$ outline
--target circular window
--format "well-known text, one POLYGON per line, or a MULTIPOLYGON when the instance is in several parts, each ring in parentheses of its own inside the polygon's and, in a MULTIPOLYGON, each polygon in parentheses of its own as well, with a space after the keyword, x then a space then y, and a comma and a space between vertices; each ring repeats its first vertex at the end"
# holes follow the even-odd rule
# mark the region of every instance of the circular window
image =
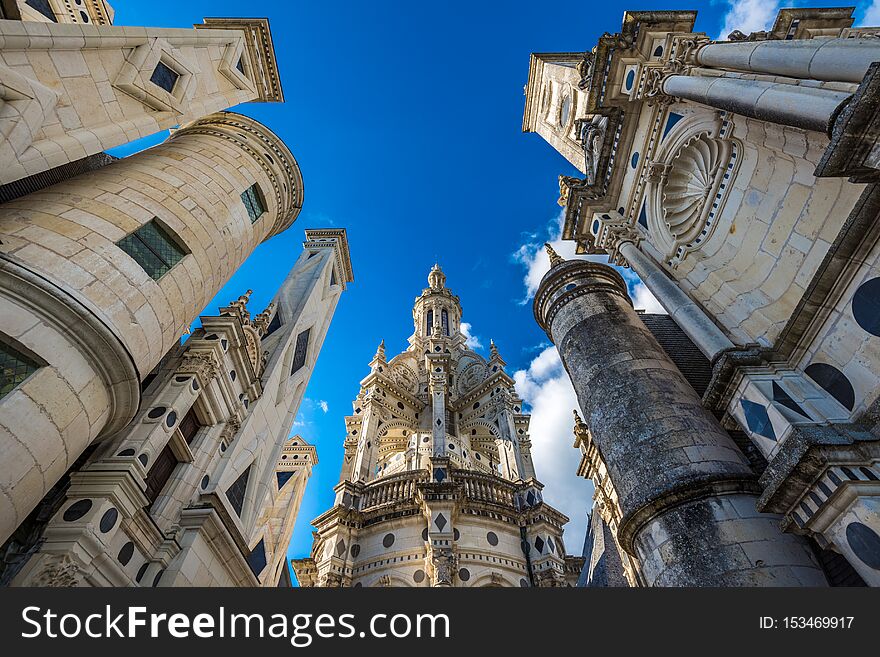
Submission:
POLYGON ((856 321, 862 329, 875 336, 880 336, 880 278, 874 278, 863 283, 856 291, 852 300, 852 311, 856 321))
POLYGON ((638 163, 640 155, 638 152, 634 152, 631 158, 631 166, 634 170, 635 169, 638 163))
POLYGON ((571 96, 567 93, 563 98, 560 109, 559 122, 560 126, 564 128, 568 126, 571 115, 572 103, 571 96))
POLYGON ((186 376, 178 376, 174 378, 176 382, 181 383, 186 382, 190 378, 186 376))
POLYGON ((852 385, 844 373, 833 366, 825 363, 813 363, 804 370, 806 374, 838 401, 849 410, 853 410, 855 402, 855 393, 852 385))
POLYGON ((198 391, 200 387, 200 385, 196 379, 194 378, 191 383, 191 387, 193 391, 198 391))
POLYGON ((382 543, 385 548, 390 548, 394 543, 395 537, 393 533, 389 533, 384 536, 382 543))
POLYGON ((422 534, 421 534, 423 541, 427 541, 428 539, 428 530, 429 529, 425 528, 422 530, 422 534))
POLYGON ((461 568, 458 574, 461 581, 465 582, 469 581, 470 577, 470 573, 468 569, 466 568, 461 568))
POLYGON ((172 411, 167 414, 165 422, 167 427, 172 428, 176 424, 177 418, 177 413, 174 411, 172 411))
POLYGON ((131 448, 130 448, 120 451, 118 455, 118 456, 123 457, 128 456, 132 456, 135 454, 135 450, 131 448))
POLYGON ((121 565, 125 566, 129 563, 133 555, 134 551, 134 546, 133 542, 129 541, 123 545, 118 554, 117 558, 121 565))
POLYGON ((880 536, 872 529, 866 525, 860 522, 853 522, 848 525, 846 529, 846 537, 850 547, 858 558, 873 569, 880 570, 880 536))
POLYGON ((520 587, 527 588, 525 587, 529 587, 529 584, 527 580, 523 578, 521 578, 520 581, 520 587))
POLYGON ((91 499, 83 499, 75 502, 65 511, 62 517, 64 521, 72 522, 80 519, 90 510, 93 504, 91 499))
POLYGON ((635 79, 635 69, 631 69, 627 74, 625 80, 625 90, 631 90, 635 79))
POLYGON ((157 419, 163 416, 167 410, 167 408, 163 406, 159 406, 153 408, 148 412, 147 417, 151 419, 157 419))
POLYGON ((145 562, 140 568, 136 576, 136 583, 140 583, 146 572, 151 562, 145 562))
POLYGON ((499 542, 498 536, 493 531, 488 532, 486 537, 488 543, 492 546, 497 546, 499 542))
POLYGON ((165 569, 161 569, 156 575, 153 580, 152 586, 157 587, 161 579, 161 578, 165 571, 165 569))
POLYGON ((422 583, 425 579, 426 576, 424 571, 420 569, 421 570, 416 570, 414 574, 413 575, 413 580, 417 583, 422 583))
POLYGON ((201 488, 205 490, 208 486, 210 480, 208 475, 206 475, 202 478, 201 483, 201 488))
POLYGON ((454 533, 453 535, 454 541, 459 541, 460 539, 460 533, 458 529, 456 528, 454 528, 454 533))
POLYGON ((148 454, 143 453, 138 456, 138 458, 139 462, 145 467, 146 467, 149 459, 147 455, 148 454))
POLYGON ((100 521, 99 526, 101 533, 107 533, 113 529, 118 519, 118 512, 116 508, 111 508, 104 513, 100 521))

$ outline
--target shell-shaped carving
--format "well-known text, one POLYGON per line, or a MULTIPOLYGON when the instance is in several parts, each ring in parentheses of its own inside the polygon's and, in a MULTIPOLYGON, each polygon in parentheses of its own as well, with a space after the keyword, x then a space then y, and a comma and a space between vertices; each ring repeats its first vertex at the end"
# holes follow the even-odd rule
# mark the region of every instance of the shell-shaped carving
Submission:
POLYGON ((676 243, 689 246, 699 239, 706 227, 708 210, 716 193, 720 175, 730 156, 729 143, 710 136, 706 133, 701 133, 688 140, 671 161, 671 166, 662 189, 663 218, 676 243))

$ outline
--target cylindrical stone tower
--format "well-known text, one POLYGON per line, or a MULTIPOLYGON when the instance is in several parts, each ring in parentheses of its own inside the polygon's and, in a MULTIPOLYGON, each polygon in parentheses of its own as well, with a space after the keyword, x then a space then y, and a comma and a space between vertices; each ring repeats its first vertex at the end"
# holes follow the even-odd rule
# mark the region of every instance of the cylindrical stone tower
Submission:
POLYGON ((0 483, 0 543, 8 536, 90 443, 124 426, 136 413, 143 380, 259 243, 291 226, 302 205, 302 180, 296 161, 281 140, 260 123, 239 114, 217 112, 175 131, 165 143, 0 206, 0 342, 6 359, 25 375, 0 397, 0 439, 6 463, 0 483))
POLYGON ((701 400, 633 310, 623 278, 611 266, 582 260, 565 261, 552 253, 553 266, 542 281, 533 304, 536 319, 556 346, 577 393, 579 404, 594 439, 600 447, 623 510, 618 535, 621 546, 638 558, 650 586, 825 586, 824 577, 802 538, 780 532, 779 517, 756 512, 757 484, 748 463, 726 431, 702 405, 701 400))

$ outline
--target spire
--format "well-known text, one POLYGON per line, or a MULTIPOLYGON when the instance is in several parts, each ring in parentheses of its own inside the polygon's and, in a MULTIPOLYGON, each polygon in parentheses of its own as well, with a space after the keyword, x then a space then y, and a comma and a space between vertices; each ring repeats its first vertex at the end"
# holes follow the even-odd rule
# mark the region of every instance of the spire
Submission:
POLYGON ((385 346, 384 339, 382 339, 377 349, 377 351, 374 357, 374 360, 378 360, 385 361, 386 359, 385 346))
POLYGON ((490 358, 498 358, 499 356, 498 350, 496 345, 495 344, 493 339, 490 339, 490 358))
POLYGON ((261 337, 265 334, 268 329, 271 320, 272 314, 276 304, 273 300, 265 310, 260 313, 253 319, 252 324, 257 330, 261 337))
POLYGON ((220 309, 220 315, 226 315, 237 316, 244 325, 250 322, 250 315, 247 309, 247 304, 253 291, 249 289, 236 300, 232 301, 225 307, 220 309))
POLYGON ((565 262, 565 261, 562 257, 558 255, 549 242, 545 242, 544 246, 549 256, 551 267, 552 268, 556 266, 565 262))
POLYGON ((442 271, 438 263, 435 263, 428 276, 428 280, 430 288, 439 290, 444 288, 446 277, 442 271))
POLYGON ((490 356, 489 363, 494 364, 498 367, 503 369, 506 363, 501 357, 498 350, 494 340, 490 339, 490 356))

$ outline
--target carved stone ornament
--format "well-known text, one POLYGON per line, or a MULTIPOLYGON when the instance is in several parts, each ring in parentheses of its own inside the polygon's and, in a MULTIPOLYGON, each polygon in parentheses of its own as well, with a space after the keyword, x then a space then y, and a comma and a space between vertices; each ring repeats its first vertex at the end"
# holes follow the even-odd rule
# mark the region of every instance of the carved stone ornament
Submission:
POLYGON ((452 586, 455 566, 455 557, 451 549, 447 548, 434 549, 432 556, 433 576, 432 583, 433 586, 452 586))
POLYGON ((201 379, 201 383, 205 385, 213 379, 218 376, 220 369, 216 358, 213 354, 208 352, 189 351, 183 356, 177 372, 197 375, 201 379))
POLYGON ((79 567, 67 554, 54 559, 46 565, 41 573, 34 581, 34 586, 55 587, 71 587, 79 585, 78 575, 79 567))
POLYGON ((577 64, 576 69, 580 77, 580 79, 577 85, 580 90, 588 91, 591 85, 593 69, 594 57, 593 52, 585 52, 581 61, 577 64))
POLYGON ((662 215, 667 228, 675 243, 689 247, 701 241, 707 236, 703 231, 707 229, 709 212, 723 172, 730 158, 730 143, 701 132, 689 139, 677 153, 665 170, 665 181, 661 183, 662 215))

